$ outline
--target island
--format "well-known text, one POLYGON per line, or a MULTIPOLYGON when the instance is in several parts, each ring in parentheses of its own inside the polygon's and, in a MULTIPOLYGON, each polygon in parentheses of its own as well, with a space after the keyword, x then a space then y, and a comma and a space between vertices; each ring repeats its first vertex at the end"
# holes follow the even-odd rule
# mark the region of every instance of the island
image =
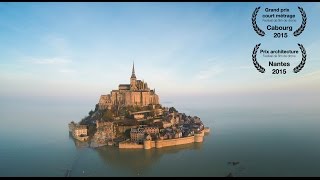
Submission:
POLYGON ((90 142, 90 147, 98 147, 107 145, 112 146, 117 146, 118 148, 139 149, 145 149, 158 148, 193 143, 203 143, 204 135, 210 131, 209 127, 205 127, 203 123, 199 117, 187 115, 179 112, 173 107, 163 107, 159 102, 159 97, 156 93, 155 89, 150 89, 147 83, 136 78, 134 64, 133 62, 132 73, 130 79, 130 84, 119 84, 118 89, 112 91, 108 94, 100 96, 99 102, 95 105, 95 109, 90 111, 87 116, 82 119, 77 123, 73 121, 69 123, 69 132, 77 141, 90 142))

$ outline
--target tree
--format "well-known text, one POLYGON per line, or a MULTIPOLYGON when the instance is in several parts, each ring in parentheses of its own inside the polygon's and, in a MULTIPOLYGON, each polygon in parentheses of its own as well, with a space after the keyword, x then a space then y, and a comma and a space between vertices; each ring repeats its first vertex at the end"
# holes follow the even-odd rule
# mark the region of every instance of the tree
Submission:
POLYGON ((124 107, 122 107, 119 111, 119 115, 121 116, 125 116, 127 111, 126 112, 126 108, 124 107))
POLYGON ((147 110, 153 110, 153 105, 149 104, 147 107, 147 110))
POLYGON ((96 104, 95 107, 95 112, 98 111, 99 107, 99 104, 96 104))
POLYGON ((95 113, 94 112, 92 109, 89 113, 89 116, 91 116, 95 113))
POLYGON ((95 133, 97 130, 95 125, 89 125, 88 128, 88 136, 92 137, 95 133))
POLYGON ((149 114, 152 118, 153 117, 155 116, 155 111, 153 110, 151 110, 149 114))
POLYGON ((124 134, 125 136, 125 138, 130 138, 130 133, 131 129, 127 129, 124 134))
POLYGON ((161 109, 162 108, 161 104, 156 104, 155 107, 157 109, 161 109))
POLYGON ((170 113, 174 112, 178 112, 174 107, 170 107, 169 110, 170 113))
POLYGON ((130 111, 126 111, 125 113, 125 117, 131 119, 133 118, 132 114, 131 116, 129 112, 130 111))
POLYGON ((135 111, 141 111, 141 107, 137 106, 134 107, 135 111))
POLYGON ((105 121, 112 120, 113 116, 113 113, 109 110, 108 110, 104 112, 102 119, 105 121))

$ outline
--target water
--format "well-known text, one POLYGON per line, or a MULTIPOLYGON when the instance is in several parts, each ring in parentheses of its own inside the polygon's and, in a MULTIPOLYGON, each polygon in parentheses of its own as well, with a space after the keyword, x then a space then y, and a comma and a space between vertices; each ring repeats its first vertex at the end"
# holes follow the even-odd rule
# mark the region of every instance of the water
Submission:
POLYGON ((227 176, 230 172, 235 176, 320 176, 318 163, 320 159, 319 120, 319 111, 305 109, 301 110, 287 109, 250 109, 232 108, 218 109, 206 107, 176 107, 181 112, 186 112, 200 117, 211 130, 210 134, 206 136, 204 142, 160 149, 144 150, 124 150, 113 147, 87 148, 85 143, 80 143, 69 136, 67 123, 73 120, 78 120, 90 110, 87 105, 66 103, 18 103, 7 103, 1 102, 0 153, 0 176, 65 176, 67 169, 72 169, 69 176, 227 176), (239 161, 240 163, 234 166, 228 165, 228 161, 239 161))

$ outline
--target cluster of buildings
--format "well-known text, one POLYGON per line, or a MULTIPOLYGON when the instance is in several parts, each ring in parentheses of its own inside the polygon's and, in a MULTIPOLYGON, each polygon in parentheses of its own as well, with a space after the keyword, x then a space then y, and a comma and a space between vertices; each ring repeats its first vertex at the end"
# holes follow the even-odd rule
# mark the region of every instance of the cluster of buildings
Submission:
MULTIPOLYGON (((137 79, 135 73, 134 64, 133 64, 131 77, 130 78, 130 84, 120 84, 117 90, 112 90, 110 94, 100 96, 98 106, 98 110, 95 115, 105 111, 109 111, 121 107, 140 107, 141 111, 137 111, 129 112, 130 117, 127 117, 132 123, 125 123, 126 118, 118 116, 107 122, 100 120, 96 120, 90 123, 95 123, 96 131, 91 141, 100 144, 104 144, 112 145, 116 144, 115 141, 122 142, 131 142, 128 144, 122 144, 122 146, 130 148, 133 147, 132 143, 141 146, 143 143, 146 150, 155 147, 170 146, 170 143, 179 144, 194 142, 202 142, 203 136, 199 134, 204 133, 204 126, 199 117, 196 116, 192 117, 171 109, 161 107, 158 96, 155 92, 155 89, 151 90, 146 82, 137 79), (164 141, 172 139, 174 141, 164 141), (123 138, 125 133, 127 137, 123 138), (194 140, 191 136, 195 136, 194 140)), ((69 125, 69 131, 72 133, 73 137, 81 141, 84 141, 88 140, 88 127, 85 125, 81 125, 71 122, 69 125)))
MULTIPOLYGON (((174 139, 191 136, 204 130, 204 126, 199 117, 195 117, 187 116, 185 114, 176 112, 169 113, 166 111, 164 111, 167 116, 160 120, 159 119, 155 119, 154 123, 147 125, 122 125, 115 122, 96 121, 96 128, 97 130, 93 138, 94 141, 100 144, 105 144, 112 141, 118 137, 119 133, 123 133, 130 128, 130 141, 134 143, 141 144, 146 140, 155 140, 159 139, 163 140, 170 139, 174 139)), ((83 141, 88 141, 88 127, 85 125, 81 125, 71 122, 69 125, 69 130, 72 134, 74 138, 83 141)))
POLYGON ((168 111, 164 111, 167 115, 162 121, 158 121, 151 125, 141 125, 135 128, 131 128, 130 134, 130 138, 131 142, 139 143, 143 143, 145 139, 151 140, 155 140, 159 139, 163 140, 170 139, 174 139, 191 136, 204 130, 204 126, 199 117, 193 117, 184 115, 186 114, 176 112, 168 113, 168 111))
POLYGON ((69 131, 75 139, 77 139, 81 141, 87 141, 89 137, 88 134, 88 129, 86 125, 81 125, 76 123, 72 121, 72 122, 68 124, 69 130, 69 131))

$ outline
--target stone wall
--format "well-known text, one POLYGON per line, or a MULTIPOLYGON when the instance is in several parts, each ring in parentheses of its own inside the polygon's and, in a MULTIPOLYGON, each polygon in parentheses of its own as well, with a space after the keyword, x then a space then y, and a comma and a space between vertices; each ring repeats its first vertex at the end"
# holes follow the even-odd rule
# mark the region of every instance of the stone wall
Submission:
POLYGON ((124 149, 143 149, 144 147, 144 145, 143 144, 139 144, 126 141, 124 142, 120 142, 119 144, 119 148, 124 149))
POLYGON ((205 133, 210 133, 210 128, 209 127, 205 127, 204 130, 205 133))
POLYGON ((102 144, 106 143, 106 133, 104 131, 98 130, 97 131, 94 135, 92 139, 92 142, 94 142, 98 144, 102 144))
POLYGON ((194 136, 194 141, 197 142, 203 142, 204 135, 204 131, 201 131, 201 133, 195 133, 194 136))
POLYGON ((123 142, 119 143, 119 148, 133 148, 137 149, 138 148, 143 149, 160 148, 174 146, 179 145, 192 143, 197 142, 203 142, 204 132, 203 130, 202 132, 193 136, 186 137, 174 139, 159 140, 153 141, 144 141, 144 144, 142 145, 130 142, 130 141, 123 142))
POLYGON ((79 137, 81 136, 74 136, 74 138, 80 141, 87 141, 89 137, 90 136, 79 137))
POLYGON ((193 143, 195 139, 195 137, 193 136, 189 136, 191 137, 187 137, 175 139, 159 140, 160 141, 156 142, 156 148, 166 147, 171 146, 181 145, 184 144, 193 143))

